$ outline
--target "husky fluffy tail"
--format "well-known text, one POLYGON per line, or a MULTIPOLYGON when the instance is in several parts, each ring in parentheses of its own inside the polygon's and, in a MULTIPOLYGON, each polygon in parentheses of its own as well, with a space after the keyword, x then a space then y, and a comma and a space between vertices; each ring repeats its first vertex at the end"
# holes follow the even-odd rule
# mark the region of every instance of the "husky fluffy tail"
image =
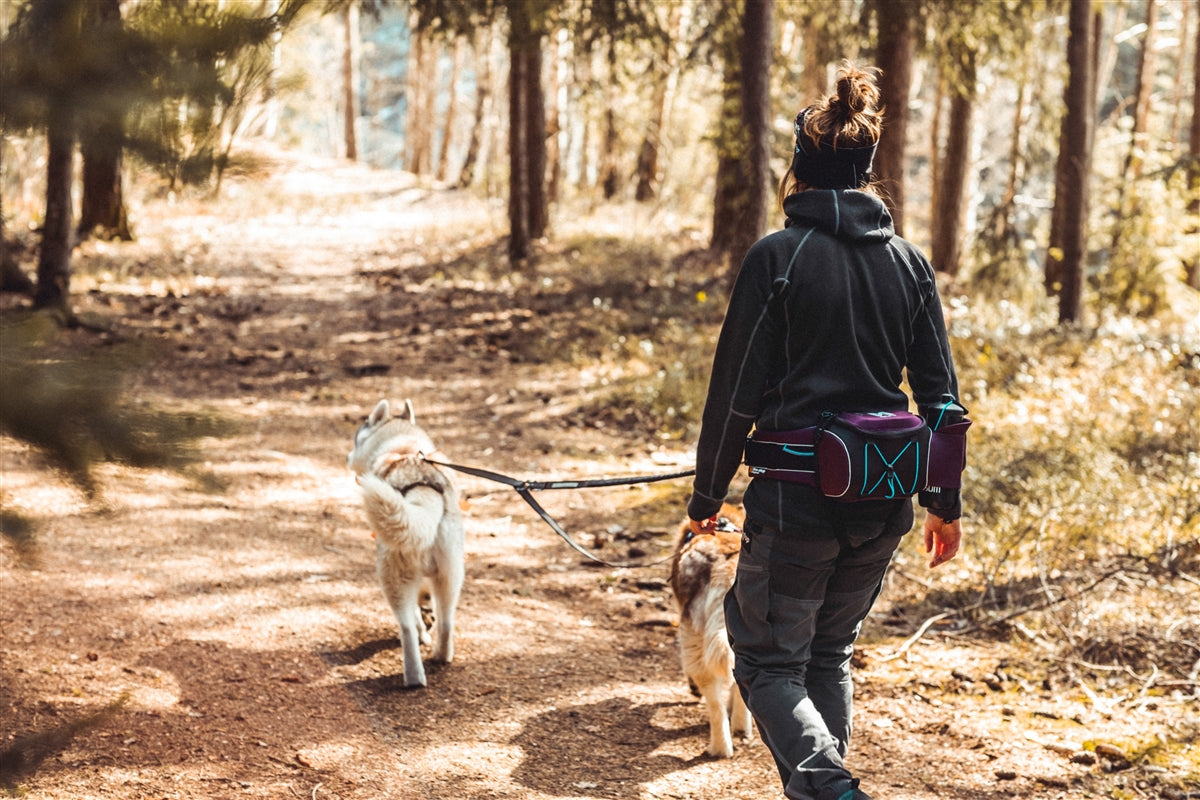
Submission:
POLYGON ((417 485, 406 493, 402 493, 376 475, 368 473, 358 476, 368 519, 380 542, 400 546, 407 550, 425 550, 433 545, 444 510, 444 499, 441 493, 430 485, 417 485))

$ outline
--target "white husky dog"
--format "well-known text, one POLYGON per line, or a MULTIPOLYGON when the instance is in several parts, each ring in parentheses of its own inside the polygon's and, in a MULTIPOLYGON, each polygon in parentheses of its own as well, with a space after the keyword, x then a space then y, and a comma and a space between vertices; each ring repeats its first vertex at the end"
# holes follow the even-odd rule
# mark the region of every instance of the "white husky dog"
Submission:
POLYGON ((464 531, 457 490, 443 473, 421 457, 437 450, 427 434, 417 426, 411 402, 406 400, 401 414, 392 417, 388 400, 381 400, 355 435, 348 462, 361 488, 366 513, 375 535, 377 575, 384 594, 399 625, 404 664, 403 680, 406 687, 426 686, 426 678, 419 647, 431 642, 419 606, 419 594, 427 585, 432 595, 437 631, 431 658, 445 663, 453 660, 454 617, 464 578, 464 531))

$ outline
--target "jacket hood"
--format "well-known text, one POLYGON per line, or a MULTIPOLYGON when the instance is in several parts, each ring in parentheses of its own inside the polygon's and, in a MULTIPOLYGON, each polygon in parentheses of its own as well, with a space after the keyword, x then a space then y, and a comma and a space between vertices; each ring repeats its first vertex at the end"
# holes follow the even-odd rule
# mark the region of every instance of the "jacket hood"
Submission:
POLYGON ((784 210, 787 216, 786 226, 808 226, 822 230, 839 239, 856 242, 886 242, 895 235, 893 221, 885 205, 877 196, 859 190, 810 189, 788 196, 784 202, 784 210))

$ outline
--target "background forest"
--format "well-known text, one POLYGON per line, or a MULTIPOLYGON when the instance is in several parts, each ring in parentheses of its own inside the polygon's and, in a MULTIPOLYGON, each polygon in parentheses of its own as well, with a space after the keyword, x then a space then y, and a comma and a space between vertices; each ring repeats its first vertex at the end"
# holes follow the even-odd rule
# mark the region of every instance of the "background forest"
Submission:
MULTIPOLYGON (((841 59, 879 67, 888 120, 876 173, 902 234, 926 249, 939 273, 964 401, 975 419, 965 480, 966 552, 932 579, 902 556, 885 597, 893 657, 924 646, 1003 648, 992 691, 1058 689, 1096 714, 1132 723, 1102 772, 1142 769, 1135 778, 1037 784, 1067 796, 1200 797, 1200 653, 1200 62, 1200 6, 1190 0, 722 0, 711 2, 656 0, 0 0, 0 346, 5 623, 49 613, 31 554, 68 537, 32 475, 48 462, 77 493, 72 519, 136 495, 127 469, 166 468, 211 492, 228 480, 213 453, 238 446, 266 403, 347 425, 378 396, 417 390, 432 396, 477 379, 477 399, 433 406, 439 430, 478 412, 494 439, 474 450, 515 471, 629 470, 614 453, 653 453, 649 468, 690 458, 726 291, 748 244, 780 223, 773 187, 789 162, 792 117, 826 91, 841 59), (279 224, 278 239, 249 256, 260 230, 279 224), (371 348, 405 345, 418 363, 371 348), (322 293, 322 312, 300 304, 305 291, 322 293), (274 269, 260 285, 244 275, 274 269)), ((102 710, 113 697, 17 687, 1 694, 16 723, 0 729, 11 741, 62 713, 102 710)), ((620 497, 608 511, 661 550, 686 494, 680 486, 649 511, 620 497)), ((568 527, 614 557, 626 531, 598 514, 563 511, 568 527)), ((35 673, 10 633, 0 672, 35 673)), ((428 790, 419 797, 540 796, 428 790)), ((66 744, 29 746, 30 765, 66 744)), ((355 509, 321 512, 350 527, 355 509)))

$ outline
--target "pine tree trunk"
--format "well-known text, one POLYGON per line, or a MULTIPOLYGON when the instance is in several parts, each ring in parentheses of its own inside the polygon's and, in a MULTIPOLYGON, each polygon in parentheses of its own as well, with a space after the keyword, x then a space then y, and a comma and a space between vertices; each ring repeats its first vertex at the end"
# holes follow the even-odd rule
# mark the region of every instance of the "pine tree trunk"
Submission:
MULTIPOLYGON (((32 295, 34 291, 34 283, 21 269, 18 263, 9 254, 5 230, 3 207, 3 193, 0 193, 0 292, 11 292, 32 295)), ((4 149, 4 141, 0 136, 0 158, 4 149)))
POLYGON ((431 169, 432 125, 431 99, 434 94, 430 81, 429 61, 436 59, 426 33, 414 29, 409 60, 408 95, 406 141, 408 145, 408 170, 417 175, 428 175, 431 169))
POLYGON ((545 152, 545 109, 541 83, 541 35, 530 15, 534 9, 523 0, 513 0, 507 4, 510 26, 509 124, 510 134, 510 231, 509 254, 511 262, 519 262, 529 257, 531 240, 545 235, 548 225, 548 210, 545 188, 546 157, 545 152))
POLYGON ((486 113, 491 91, 491 25, 484 25, 476 34, 474 46, 474 56, 476 75, 476 101, 471 130, 463 163, 457 183, 458 188, 467 188, 473 183, 475 168, 479 155, 484 131, 486 113))
MULTIPOLYGON (((745 167, 746 186, 745 201, 731 255, 731 267, 740 264, 746 252, 766 231, 771 182, 771 139, 770 66, 773 52, 772 35, 774 0, 745 0, 740 58, 742 66, 741 78, 741 98, 742 118, 747 144, 745 167)), ((736 267, 730 270, 731 285, 737 271, 736 267)))
POLYGON ((1070 0, 1068 52, 1069 77, 1066 92, 1066 110, 1059 150, 1067 154, 1061 187, 1056 185, 1055 205, 1062 204, 1062 287, 1059 297, 1059 324, 1076 322, 1080 318, 1086 250, 1088 183, 1091 165, 1091 147, 1094 109, 1091 72, 1093 67, 1090 0, 1070 0))
POLYGON ((828 92, 827 65, 821 58, 822 48, 819 44, 819 39, 825 35, 823 28, 818 24, 814 15, 808 14, 804 23, 802 51, 801 89, 800 95, 804 104, 815 102, 828 92))
POLYGON ((733 254, 740 239, 738 228, 746 201, 747 180, 745 170, 747 143, 744 136, 741 86, 742 80, 740 59, 742 31, 741 26, 729 26, 727 30, 721 31, 716 45, 722 70, 721 104, 719 109, 714 140, 717 156, 710 249, 727 257, 730 263, 729 273, 735 273, 743 253, 733 254))
POLYGON ((356 54, 356 43, 358 24, 358 7, 356 2, 346 2, 343 7, 342 91, 343 109, 343 124, 345 156, 348 161, 356 161, 358 157, 356 129, 356 113, 354 71, 354 62, 356 54))
POLYGON ((1141 177, 1145 154, 1149 148, 1148 124, 1150 103, 1154 85, 1156 37, 1157 27, 1157 9, 1155 0, 1145 0, 1145 20, 1146 30, 1143 37, 1138 65, 1134 107, 1134 118, 1129 147, 1119 185, 1124 187, 1128 180, 1135 180, 1141 177))
POLYGON ((1029 70, 1028 58, 1024 59, 1013 116, 1008 157, 1008 170, 1004 193, 994 211, 992 231, 992 239, 998 243, 1006 243, 1012 230, 1012 218, 1023 162, 1022 155, 1024 151, 1022 134, 1025 126, 1025 108, 1027 101, 1029 70))
POLYGON ((655 198, 658 193, 662 134, 665 129, 667 102, 673 74, 675 68, 673 54, 682 14, 682 6, 674 3, 668 9, 667 36, 653 63, 654 85, 652 92, 650 114, 645 135, 638 153, 637 168, 637 183, 635 191, 635 201, 646 202, 655 198))
MULTIPOLYGON (((123 146, 124 132, 123 109, 102 105, 93 111, 88 124, 81 128, 82 176, 82 190, 80 216, 76 230, 80 239, 85 239, 98 230, 101 238, 133 241, 123 194, 123 146)), ((83 7, 87 18, 85 24, 99 36, 106 30, 119 31, 122 24, 119 0, 94 0, 83 7)))
POLYGON ((951 91, 946 147, 941 161, 939 186, 933 226, 932 259, 935 268, 952 276, 957 275, 961 266, 967 178, 970 159, 974 99, 958 91, 951 91))
POLYGON ((34 300, 34 307, 60 310, 69 314, 69 296, 72 218, 72 189, 74 145, 74 114, 70 108, 51 107, 47 130, 46 208, 37 271, 37 284, 34 300))
POLYGON ((942 159, 941 144, 945 102, 947 82, 943 73, 943 67, 939 64, 935 64, 934 97, 932 105, 933 111, 930 123, 930 144, 929 153, 930 175, 930 196, 929 207, 933 216, 933 211, 938 207, 941 184, 942 159))
POLYGON ((737 242, 737 230, 740 211, 744 204, 745 184, 743 166, 744 152, 739 141, 734 139, 734 133, 740 126, 741 115, 740 100, 740 70, 738 65, 727 61, 725 68, 723 94, 717 139, 717 162, 710 248, 721 253, 731 253, 737 242))
POLYGON ((659 157, 667 94, 667 76, 661 71, 656 76, 651 102, 650 114, 645 135, 639 149, 637 161, 637 182, 635 190, 635 200, 640 203, 654 199, 657 195, 658 187, 659 157))
POLYGON ((914 41, 912 16, 908 7, 893 0, 874 0, 879 39, 876 62, 880 70, 880 94, 885 113, 884 130, 876 153, 874 172, 892 216, 897 235, 903 235, 905 195, 905 154, 909 113, 909 97, 912 81, 912 64, 914 41))
POLYGON ((619 134, 617 128, 615 107, 616 99, 616 54, 614 37, 610 37, 608 42, 607 59, 607 72, 604 96, 605 101, 604 122, 604 136, 602 142, 600 185, 605 199, 610 200, 616 196, 620 189, 621 184, 618 164, 619 134))
MULTIPOLYGON (((1193 100, 1192 115, 1189 136, 1189 150, 1190 158, 1187 174, 1187 184, 1191 192, 1191 199, 1189 203, 1189 211, 1193 218, 1200 213, 1200 20, 1197 20, 1195 40, 1193 47, 1193 100)), ((1193 253, 1187 264, 1187 282, 1193 288, 1200 290, 1200 257, 1193 253)), ((1200 235, 1194 226, 1191 232, 1193 237, 1200 235)))
POLYGON ((1172 115, 1167 131, 1172 146, 1185 144, 1182 133, 1182 113, 1185 106, 1185 98, 1187 94, 1187 74, 1184 68, 1193 15, 1197 9, 1195 3, 1184 3, 1178 29, 1178 33, 1180 45, 1178 57, 1176 61, 1175 78, 1172 90, 1172 115))
POLYGON ((563 55, 561 45, 552 41, 552 45, 547 51, 550 55, 550 63, 544 70, 549 82, 544 93, 546 114, 546 129, 545 133, 547 168, 546 192, 549 204, 559 200, 560 183, 562 170, 560 140, 561 133, 559 100, 560 90, 560 73, 563 55))
MULTIPOLYGON (((1056 160, 1054 204, 1052 208, 1046 259, 1043 266, 1043 282, 1047 298, 1061 295, 1064 280, 1063 249, 1065 234, 1065 202, 1058 202, 1058 198, 1065 198, 1069 190, 1070 160, 1078 154, 1074 148, 1063 148, 1062 143, 1067 140, 1067 117, 1065 112, 1059 130, 1060 149, 1056 160)), ((1111 73, 1115 59, 1115 45, 1103 50, 1106 42, 1103 32, 1103 10, 1095 10, 1090 51, 1090 83, 1089 87, 1093 133, 1095 125, 1095 108, 1096 86, 1100 75, 1111 73)), ((1116 11, 1115 29, 1119 29, 1123 22, 1125 14, 1124 6, 1119 6, 1116 11)), ((1066 95, 1068 89, 1064 89, 1064 106, 1067 102, 1066 95)))
POLYGON ((447 88, 448 99, 443 125, 443 133, 435 177, 439 181, 445 181, 448 169, 448 163, 457 115, 457 85, 461 68, 462 56, 462 46, 461 39, 455 37, 452 54, 452 65, 447 88))
POLYGON ((115 126, 104 125, 81 142, 82 163, 82 189, 80 215, 77 231, 80 238, 84 239, 97 232, 103 239, 133 241, 123 194, 123 157, 121 143, 122 134, 119 121, 115 126))
POLYGON ((532 171, 529 162, 528 129, 524 123, 525 109, 528 102, 526 72, 529 68, 527 54, 514 40, 510 45, 509 102, 509 165, 510 169, 509 194, 509 216, 510 226, 509 259, 514 263, 527 259, 530 253, 531 234, 529 225, 531 197, 530 187, 532 171))
POLYGON ((525 121, 527 129, 526 144, 529 149, 528 163, 530 171, 529 188, 530 192, 529 219, 530 235, 535 239, 545 236, 549 227, 549 212, 546 181, 547 167, 545 96, 541 85, 542 63, 541 37, 535 31, 533 43, 528 53, 529 65, 524 77, 527 82, 525 93, 527 99, 525 121))

